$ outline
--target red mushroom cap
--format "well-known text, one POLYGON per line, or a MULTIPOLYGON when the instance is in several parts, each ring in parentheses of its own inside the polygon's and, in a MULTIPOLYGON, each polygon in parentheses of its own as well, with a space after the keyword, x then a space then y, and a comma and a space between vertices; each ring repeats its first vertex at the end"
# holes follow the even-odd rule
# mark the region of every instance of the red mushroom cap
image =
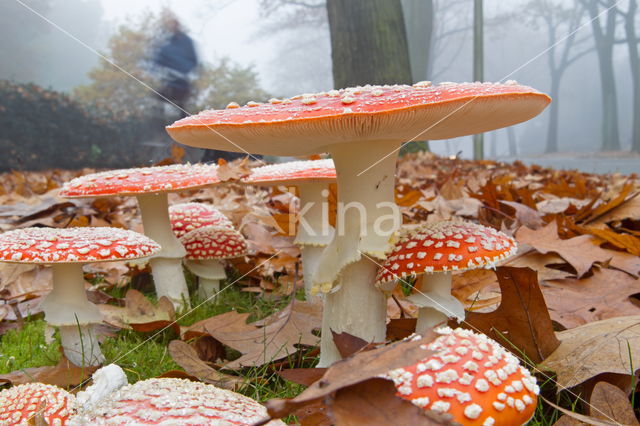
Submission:
POLYGON ((517 244, 514 239, 503 233, 492 228, 470 222, 458 221, 445 221, 406 229, 401 232, 398 240, 379 272, 376 280, 378 284, 395 280, 401 277, 426 273, 473 269, 483 267, 493 267, 496 263, 509 257, 517 252, 517 244))
POLYGON ((13 230, 0 235, 0 261, 6 262, 51 264, 56 263, 84 263, 134 259, 152 255, 159 251, 160 247, 157 243, 145 236, 132 231, 122 229, 105 227, 83 227, 79 228, 28 228, 13 230))
POLYGON ((131 195, 177 191, 196 188, 219 183, 217 172, 217 165, 201 164, 178 164, 174 165, 115 170, 96 173, 78 177, 64 184, 59 195, 68 198, 121 195, 131 195))
POLYGON ((52 426, 65 425, 74 412, 74 406, 75 396, 56 386, 39 383, 27 383, 10 388, 0 392, 0 424, 9 425, 28 424, 29 420, 34 418, 36 414, 41 413, 47 424, 52 426))
MULTIPOLYGON (((212 385, 181 379, 163 378, 144 380, 124 387, 108 396, 82 417, 80 424, 103 425, 132 425, 160 424, 183 425, 250 425, 268 417, 266 409, 256 401, 234 392, 218 388, 212 385)), ((270 425, 285 425, 279 421, 272 421, 270 425)))
POLYGON ((336 181, 336 171, 332 159, 323 159, 321 160, 295 161, 264 166, 252 169, 250 175, 243 179, 243 183, 254 184, 294 184, 303 181, 324 181, 328 183, 336 181))
POLYGON ((178 121, 166 128, 172 138, 187 145, 236 151, 241 147, 249 152, 276 155, 307 155, 326 151, 329 145, 354 141, 405 141, 415 139, 444 139, 488 131, 525 121, 539 114, 550 102, 550 97, 529 87, 510 82, 504 84, 482 83, 443 83, 437 86, 422 82, 413 86, 399 85, 357 87, 320 93, 295 96, 284 100, 272 100, 268 103, 249 102, 245 107, 228 108, 224 110, 208 110, 178 121))
POLYGON ((180 238, 189 232, 195 229, 206 226, 216 226, 233 227, 232 223, 226 216, 213 206, 202 203, 191 202, 189 203, 182 203, 169 206, 169 215, 173 231, 177 238, 180 238))
POLYGON ((528 370, 521 366, 518 359, 496 342, 484 335, 460 328, 453 330, 447 327, 435 330, 441 335, 428 345, 428 349, 437 352, 429 357, 411 366, 393 370, 387 374, 394 382, 398 391, 397 395, 423 408, 451 414, 454 421, 468 426, 515 425, 525 424, 532 416, 536 408, 537 396, 539 389, 535 379, 528 370))
POLYGON ((245 255, 248 249, 245 238, 239 232, 234 229, 222 226, 206 226, 191 231, 183 236, 180 240, 184 246, 187 252, 186 258, 193 260, 220 259, 225 259, 237 257, 245 255))

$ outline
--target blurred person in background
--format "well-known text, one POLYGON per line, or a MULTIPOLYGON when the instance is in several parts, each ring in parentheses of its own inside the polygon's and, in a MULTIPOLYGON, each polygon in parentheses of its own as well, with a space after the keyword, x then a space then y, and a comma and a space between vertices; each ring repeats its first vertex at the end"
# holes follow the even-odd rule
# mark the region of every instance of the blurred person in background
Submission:
POLYGON ((160 87, 158 91, 164 101, 177 105, 180 109, 180 117, 186 117, 185 106, 191 93, 191 87, 190 74, 197 68, 198 60, 193 41, 182 29, 180 23, 172 13, 166 13, 163 19, 162 32, 159 44, 156 48, 152 61, 154 68, 160 79, 160 87))

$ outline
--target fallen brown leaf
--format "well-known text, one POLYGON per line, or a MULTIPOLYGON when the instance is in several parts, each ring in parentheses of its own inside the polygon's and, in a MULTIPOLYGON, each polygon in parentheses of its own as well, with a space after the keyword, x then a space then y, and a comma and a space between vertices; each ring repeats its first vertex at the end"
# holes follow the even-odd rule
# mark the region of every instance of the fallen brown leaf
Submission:
POLYGON ((431 332, 428 336, 412 341, 400 341, 381 348, 357 353, 355 356, 335 363, 329 367, 321 379, 315 382, 299 395, 291 399, 275 399, 268 401, 266 405, 270 415, 274 418, 283 417, 304 406, 341 389, 367 380, 385 373, 393 369, 409 365, 429 356, 433 352, 426 350, 426 344, 433 340, 435 334, 431 332))
POLYGON ((598 382, 595 386, 591 395, 589 409, 590 415, 597 418, 610 421, 614 421, 623 425, 635 426, 640 425, 636 417, 633 409, 626 393, 614 385, 604 382, 598 382))
POLYGON ((452 423, 442 418, 436 417, 435 413, 429 413, 406 400, 396 396, 396 389, 392 381, 379 378, 372 378, 360 383, 338 390, 333 398, 328 398, 328 415, 334 419, 336 424, 342 426, 383 425, 446 425, 452 423))
POLYGON ((619 316, 632 315, 640 315, 640 308, 633 300, 631 296, 639 292, 639 280, 619 271, 608 269, 595 268, 592 276, 578 280, 573 278, 548 281, 542 285, 542 291, 552 319, 556 321, 566 328, 573 328, 586 323, 619 316))
POLYGON ((37 382, 54 385, 64 388, 77 385, 89 378, 99 368, 92 366, 78 367, 73 364, 62 355, 60 360, 57 365, 41 367, 27 368, 0 375, 0 381, 8 382, 14 385, 37 382))
POLYGON ((203 382, 213 384, 219 387, 230 389, 235 389, 244 382, 238 377, 224 374, 216 370, 200 359, 195 349, 185 342, 178 340, 174 340, 169 343, 168 349, 174 361, 183 368, 189 374, 196 377, 203 382))
POLYGON ((238 180, 249 175, 251 171, 248 165, 248 157, 244 157, 242 160, 229 163, 222 159, 218 159, 218 167, 216 171, 218 177, 220 181, 225 182, 229 181, 238 180))
POLYGON ((165 297, 161 297, 156 306, 140 292, 131 288, 126 294, 124 299, 125 307, 120 307, 109 305, 97 305, 105 322, 111 325, 121 328, 131 328, 137 331, 146 332, 158 330, 166 327, 170 327, 179 334, 179 327, 175 321, 175 311, 172 303, 165 297))
POLYGON ((640 315, 632 316, 613 318, 595 322, 557 333, 561 343, 555 351, 541 364, 541 368, 553 371, 557 374, 557 382, 561 387, 568 388, 578 385, 591 378, 602 373, 614 373, 632 376, 631 360, 636 367, 640 358, 640 315))
POLYGON ((538 284, 537 275, 534 271, 528 268, 498 267, 495 272, 499 282, 502 295, 501 303, 495 311, 487 313, 469 312, 463 325, 468 328, 481 331, 517 354, 521 351, 530 359, 535 362, 539 362, 544 359, 558 347, 559 343, 554 333, 551 320, 538 284))

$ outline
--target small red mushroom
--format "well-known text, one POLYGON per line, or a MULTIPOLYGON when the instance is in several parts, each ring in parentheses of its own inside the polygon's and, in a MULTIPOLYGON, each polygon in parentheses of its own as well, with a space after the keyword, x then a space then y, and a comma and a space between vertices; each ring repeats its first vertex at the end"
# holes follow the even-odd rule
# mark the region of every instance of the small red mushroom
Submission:
POLYGON ((387 374, 394 382, 398 391, 397 395, 424 409, 451 414, 456 422, 469 426, 518 425, 526 424, 535 412, 539 390, 535 377, 525 368, 521 366, 519 360, 495 341, 482 334, 460 328, 452 330, 447 326, 435 330, 441 335, 428 345, 428 349, 437 353, 410 366, 393 370, 387 374))
POLYGON ((247 253, 247 246, 245 238, 235 229, 225 226, 218 225, 201 227, 193 230, 184 235, 181 240, 187 252, 185 264, 199 279, 199 295, 206 299, 213 298, 220 290, 220 280, 227 278, 222 260, 243 256, 247 253))
POLYGON ((68 392, 56 386, 39 383, 29 383, 11 387, 0 392, 0 425, 26 425, 40 414, 47 425, 56 426, 65 426, 75 411, 75 397, 68 392))
POLYGON ((106 227, 83 227, 81 228, 27 228, 10 231, 0 235, 0 262, 50 265, 53 273, 53 289, 44 299, 41 306, 48 324, 59 328, 62 346, 67 357, 75 366, 99 365, 104 359, 93 330, 95 324, 101 323, 102 319, 97 307, 88 301, 86 294, 82 266, 86 263, 136 259, 153 255, 160 250, 160 245, 145 236, 132 231, 106 227))
POLYGON ((172 229, 176 237, 179 239, 187 233, 195 229, 206 226, 222 226, 233 227, 232 223, 226 216, 213 206, 202 203, 190 202, 177 204, 169 206, 169 213, 172 229))
MULTIPOLYGON (((146 425, 151 424, 212 426, 217 425, 251 425, 267 418, 267 411, 261 404, 249 398, 234 392, 203 383, 180 379, 165 378, 144 380, 124 387, 103 399, 99 404, 73 419, 72 425, 146 425)), ((286 425, 278 419, 267 423, 271 425, 286 425)))
POLYGON ((274 186, 278 185, 297 186, 300 200, 299 224, 297 233, 294 243, 300 247, 306 299, 312 301, 312 276, 324 247, 329 244, 333 237, 334 229, 329 223, 328 198, 328 186, 336 181, 336 171, 332 159, 323 159, 321 160, 295 161, 264 166, 252 169, 250 175, 243 179, 243 183, 264 186, 274 186))
POLYGON ((493 267, 499 262, 515 254, 517 250, 517 245, 514 239, 503 233, 492 228, 465 221, 446 221, 407 228, 400 232, 399 239, 378 272, 377 284, 387 290, 396 280, 412 276, 419 276, 415 286, 418 291, 407 298, 419 307, 416 332, 420 333, 452 317, 463 320, 465 315, 463 306, 451 293, 451 271, 493 267))
POLYGON ((169 218, 167 193, 203 187, 219 183, 216 165, 200 164, 179 164, 175 165, 115 170, 91 174, 79 177, 65 183, 59 195, 68 198, 80 198, 130 195, 136 196, 140 208, 145 234, 160 244, 162 248, 150 261, 157 297, 166 296, 178 307, 188 306, 189 295, 182 267, 182 260, 186 252, 172 231, 169 218))

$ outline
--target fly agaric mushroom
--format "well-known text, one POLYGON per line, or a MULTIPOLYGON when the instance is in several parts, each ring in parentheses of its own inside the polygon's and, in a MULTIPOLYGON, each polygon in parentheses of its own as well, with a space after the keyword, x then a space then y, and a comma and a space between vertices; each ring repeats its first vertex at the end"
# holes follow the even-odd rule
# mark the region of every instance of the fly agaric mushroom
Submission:
POLYGON ((264 166, 252 169, 251 174, 243 179, 243 183, 265 186, 280 185, 297 186, 300 200, 299 226, 294 243, 300 247, 306 299, 311 301, 312 297, 311 290, 312 276, 324 246, 329 244, 333 236, 334 229, 329 224, 329 216, 327 200, 329 184, 336 181, 336 172, 331 158, 321 160, 297 161, 264 166))
POLYGON ((454 317, 461 321, 465 318, 464 306, 451 294, 452 272, 480 268, 494 268, 495 264, 515 254, 517 250, 517 244, 513 238, 492 228, 465 221, 444 221, 406 229, 401 232, 398 241, 378 273, 377 284, 386 290, 390 290, 388 283, 394 284, 395 280, 418 275, 415 287, 418 291, 409 296, 409 300, 419 307, 416 330, 419 334, 445 321, 450 317, 454 317))
MULTIPOLYGON (((212 385, 182 379, 162 378, 144 380, 124 387, 108 396, 90 410, 72 419, 71 425, 130 425, 153 424, 182 425, 220 425, 224 424, 251 425, 268 417, 266 409, 256 401, 234 392, 218 388, 212 385)), ((285 425, 277 420, 267 423, 271 425, 285 425)))
POLYGON ((160 244, 163 249, 150 260, 156 291, 158 297, 166 296, 178 307, 188 303, 189 299, 188 291, 182 267, 182 260, 185 254, 185 250, 173 233, 169 218, 167 193, 171 192, 198 188, 219 183, 216 165, 193 164, 195 165, 181 164, 176 165, 126 169, 102 172, 78 177, 66 183, 58 195, 68 198, 79 198, 111 196, 136 196, 140 208, 145 234, 160 244))
POLYGON ((153 255, 160 250, 160 246, 148 238, 135 232, 121 229, 103 227, 97 228, 86 227, 82 228, 27 228, 10 231, 0 235, 0 262, 50 265, 53 273, 53 289, 44 299, 41 306, 48 324, 59 328, 62 347, 67 358, 77 366, 100 365, 104 360, 93 330, 94 325, 102 322, 98 308, 88 301, 85 291, 82 264, 89 263, 136 259, 153 255))
POLYGON ((220 260, 244 256, 247 252, 247 246, 246 241, 240 233, 234 229, 226 226, 205 226, 191 231, 183 236, 180 240, 187 251, 185 263, 189 270, 199 277, 199 295, 206 299, 216 296, 220 289, 220 280, 226 278, 224 266, 220 260))
POLYGON ((526 368, 521 366, 518 359, 496 342, 483 334, 460 328, 453 330, 448 327, 441 327, 435 331, 441 335, 428 345, 428 349, 436 353, 408 367, 395 369, 388 373, 388 377, 394 381, 399 396, 422 408, 452 415, 454 421, 468 426, 517 425, 526 424, 535 412, 539 388, 535 379, 526 368))
POLYGON ((414 85, 366 86, 298 96, 283 100, 273 99, 268 103, 205 111, 178 121, 166 129, 177 142, 203 148, 237 151, 239 146, 249 152, 268 155, 299 156, 329 152, 336 166, 339 197, 336 234, 331 243, 324 250, 312 278, 314 287, 323 292, 330 292, 339 280, 338 290, 326 295, 324 311, 320 366, 326 366, 341 357, 332 340, 332 331, 349 333, 370 342, 385 340, 386 298, 373 285, 378 265, 361 255, 383 258, 389 247, 389 239, 401 225, 401 215, 394 201, 394 176, 397 155, 402 143, 418 139, 445 139, 484 132, 519 123, 535 117, 550 103, 550 97, 531 88, 510 81, 506 83, 444 83, 437 86, 424 81, 414 85))
POLYGON ((75 397, 67 391, 56 386, 36 382, 14 386, 0 392, 0 425, 28 425, 36 416, 41 415, 47 425, 58 426, 65 426, 74 412, 75 397))
POLYGON ((179 239, 187 233, 195 229, 206 226, 220 226, 233 227, 232 222, 222 213, 214 207, 208 204, 192 202, 175 204, 169 207, 169 213, 172 229, 176 237, 179 239))

